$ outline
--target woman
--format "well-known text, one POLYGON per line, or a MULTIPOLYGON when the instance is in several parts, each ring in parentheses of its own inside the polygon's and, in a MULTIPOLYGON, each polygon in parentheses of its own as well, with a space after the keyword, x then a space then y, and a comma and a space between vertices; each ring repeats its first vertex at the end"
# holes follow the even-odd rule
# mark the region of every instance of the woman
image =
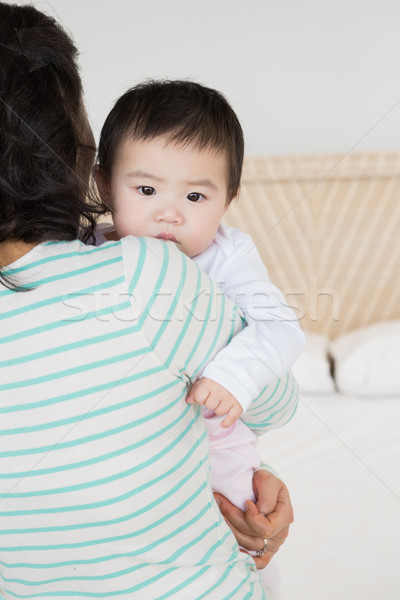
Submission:
MULTIPOLYGON (((252 559, 240 552, 215 503, 208 482, 208 453, 205 427, 198 410, 185 403, 187 384, 239 327, 240 317, 234 307, 216 291, 209 279, 171 245, 157 240, 130 237, 95 248, 77 240, 81 228, 89 238, 100 210, 88 191, 88 178, 94 155, 93 140, 82 102, 81 84, 75 63, 76 50, 66 34, 52 20, 31 7, 0 4, 0 122, 1 126, 0 219, 0 313, 2 322, 0 344, 0 597, 79 597, 176 598, 264 598, 252 559)), ((256 562, 260 568, 285 539, 292 514, 286 487, 268 472, 255 474, 255 489, 267 497, 257 505, 260 512, 269 513, 268 498, 280 508, 264 520, 253 504, 245 516, 220 497, 220 508, 228 517, 239 542, 250 550, 263 550, 269 536, 268 550, 256 562)), ((293 386, 287 378, 273 389, 277 407, 291 401, 293 386)), ((248 422, 262 429, 261 398, 248 412, 248 422)))

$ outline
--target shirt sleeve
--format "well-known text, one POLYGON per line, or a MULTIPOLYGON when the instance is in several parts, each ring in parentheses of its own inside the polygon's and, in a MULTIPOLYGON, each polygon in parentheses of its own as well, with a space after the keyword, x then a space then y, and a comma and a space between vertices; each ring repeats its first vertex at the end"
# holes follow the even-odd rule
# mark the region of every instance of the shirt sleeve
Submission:
POLYGON ((251 404, 249 408, 242 417, 242 421, 257 435, 261 435, 286 424, 291 420, 297 409, 300 397, 298 385, 290 370, 280 378, 266 386, 255 400, 251 404))
POLYGON ((249 236, 239 232, 240 236, 235 241, 233 252, 225 264, 222 275, 219 279, 220 286, 227 295, 244 313, 247 325, 205 368, 202 375, 218 382, 234 395, 245 411, 249 407, 253 399, 258 397, 266 385, 275 381, 290 368, 298 356, 304 345, 304 337, 292 308, 288 306, 282 293, 270 281, 265 267, 254 244, 249 236))

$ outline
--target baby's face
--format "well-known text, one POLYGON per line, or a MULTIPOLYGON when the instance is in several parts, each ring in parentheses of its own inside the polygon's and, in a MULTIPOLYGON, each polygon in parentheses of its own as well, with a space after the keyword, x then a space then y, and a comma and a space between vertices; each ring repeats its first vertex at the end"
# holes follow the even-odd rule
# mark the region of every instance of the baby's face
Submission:
POLYGON ((160 136, 148 141, 125 141, 118 153, 111 179, 109 194, 116 231, 120 237, 132 234, 139 236, 147 236, 174 241, 179 249, 191 258, 209 247, 214 237, 221 219, 226 210, 227 192, 227 161, 225 155, 207 150, 200 151, 190 145, 184 146, 166 142, 166 136, 160 136))

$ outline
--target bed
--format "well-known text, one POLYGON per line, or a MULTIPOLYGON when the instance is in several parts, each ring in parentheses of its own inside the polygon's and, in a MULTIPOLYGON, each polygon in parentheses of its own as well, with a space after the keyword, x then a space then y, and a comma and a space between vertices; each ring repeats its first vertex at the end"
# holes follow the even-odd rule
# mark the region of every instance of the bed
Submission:
POLYGON ((282 600, 398 600, 400 596, 400 366, 400 153, 379 153, 317 156, 255 157, 246 159, 240 199, 229 210, 225 221, 251 234, 267 266, 271 278, 285 293, 287 301, 295 310, 307 337, 306 349, 293 368, 301 389, 301 399, 297 413, 286 427, 271 432, 260 439, 260 448, 264 461, 274 466, 288 485, 294 506, 295 520, 288 539, 276 557, 282 575, 282 600))

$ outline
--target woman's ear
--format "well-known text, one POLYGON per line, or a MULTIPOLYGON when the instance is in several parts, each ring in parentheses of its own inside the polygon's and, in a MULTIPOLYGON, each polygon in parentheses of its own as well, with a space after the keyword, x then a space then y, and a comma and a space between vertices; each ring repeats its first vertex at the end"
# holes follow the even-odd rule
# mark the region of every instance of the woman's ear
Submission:
POLYGON ((92 175, 94 179, 101 199, 103 203, 107 208, 111 209, 111 202, 109 190, 109 185, 104 176, 100 164, 95 164, 92 169, 92 175))

